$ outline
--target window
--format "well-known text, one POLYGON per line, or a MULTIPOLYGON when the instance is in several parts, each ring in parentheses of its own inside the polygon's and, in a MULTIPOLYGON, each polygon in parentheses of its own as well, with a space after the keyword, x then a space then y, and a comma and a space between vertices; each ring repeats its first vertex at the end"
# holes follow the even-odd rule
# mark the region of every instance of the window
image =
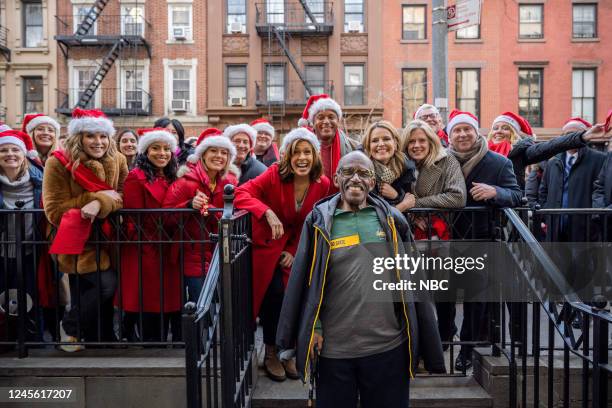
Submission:
POLYGON ((121 6, 121 31, 123 35, 132 36, 144 36, 145 24, 144 13, 145 15, 144 6, 121 6))
MULTIPOLYGON (((73 7, 73 29, 75 33, 77 32, 79 27, 84 20, 88 14, 91 8, 91 4, 80 4, 73 7)), ((97 20, 94 23, 86 33, 85 35, 96 35, 97 31, 97 20)))
MULTIPOLYGON (((325 65, 316 65, 305 65, 305 71, 306 83, 310 88, 313 95, 325 93, 325 65)), ((310 96, 306 90, 306 99, 310 96)))
POLYGON ((266 65, 265 69, 266 81, 266 97, 268 102, 280 102, 284 101, 285 97, 285 67, 282 65, 266 65))
POLYGON ((543 5, 539 4, 535 5, 519 5, 519 38, 536 39, 543 38, 543 5))
POLYGON ((402 40, 422 40, 426 39, 426 5, 408 5, 403 7, 403 19, 402 40))
POLYGON ((470 112, 479 118, 480 104, 480 69, 457 69, 456 74, 456 106, 458 110, 470 112))
POLYGON ((121 108, 126 109, 141 110, 145 109, 148 101, 145 100, 145 94, 144 90, 145 84, 145 71, 144 67, 135 67, 133 66, 121 67, 121 99, 120 104, 121 108))
POLYGON ((364 65, 345 65, 344 70, 344 101, 345 105, 364 105, 364 65))
POLYGON ((23 77, 24 92, 24 96, 23 101, 24 101, 23 110, 24 113, 37 112, 44 112, 43 99, 43 81, 42 77, 23 77))
POLYGON ((176 68, 172 70, 172 100, 181 100, 190 101, 190 68, 176 68))
POLYGON ((456 39, 479 39, 480 37, 480 25, 474 25, 472 26, 460 29, 456 31, 456 39))
POLYGON ((169 6, 169 38, 172 40, 192 40, 192 5, 176 5, 174 4, 169 6))
POLYGON ((543 80, 542 76, 543 72, 541 69, 521 69, 519 72, 519 88, 518 92, 519 96, 519 114, 529 121, 530 124, 534 127, 543 127, 542 112, 542 86, 543 80))
POLYGON ((345 0, 344 5, 344 32, 364 32, 364 0, 345 0))
MULTIPOLYGON (((75 67, 73 72, 74 77, 73 82, 74 86, 73 91, 71 97, 72 97, 71 106, 76 105, 79 101, 81 97, 94 77, 97 69, 93 66, 90 67, 75 67)), ((95 107, 98 91, 97 91, 85 107, 87 109, 92 109, 95 107)))
POLYGON ((592 123, 595 123, 596 91, 596 71, 593 69, 574 69, 572 77, 572 117, 580 117, 592 123))
MULTIPOLYGON (((325 4, 324 0, 306 0, 306 4, 307 4, 311 12, 315 18, 317 23, 325 23, 325 4)), ((306 14, 305 19, 307 23, 311 22, 309 17, 306 14)))
POLYGON ((404 69, 402 72, 402 106, 403 126, 405 126, 412 120, 417 109, 427 101, 427 73, 426 69, 404 69))
POLYGON ((228 106, 239 105, 241 106, 246 105, 247 91, 247 65, 227 65, 227 88, 228 106))
POLYGON ((42 5, 41 1, 31 1, 23 3, 23 25, 24 29, 23 42, 23 46, 27 48, 37 47, 41 47, 43 43, 43 26, 42 5))
POLYGON ((573 38, 593 38, 597 37, 597 6, 594 4, 573 4, 573 38))
MULTIPOLYGON (((198 62, 197 58, 187 59, 178 58, 173 60, 163 59, 164 71, 164 111, 168 114, 179 114, 194 115, 198 113, 197 104, 197 66, 198 62)), ((144 60, 144 64, 148 64, 148 60, 144 60)), ((149 80, 145 80, 146 85, 149 80)), ((155 83, 154 86, 160 86, 155 83)))
POLYGON ((238 32, 242 33, 246 33, 246 0, 227 0, 227 33, 234 33, 238 32))
POLYGON ((284 24, 284 8, 285 10, 284 0, 266 0, 265 4, 266 8, 266 14, 267 18, 266 22, 269 24, 284 24))

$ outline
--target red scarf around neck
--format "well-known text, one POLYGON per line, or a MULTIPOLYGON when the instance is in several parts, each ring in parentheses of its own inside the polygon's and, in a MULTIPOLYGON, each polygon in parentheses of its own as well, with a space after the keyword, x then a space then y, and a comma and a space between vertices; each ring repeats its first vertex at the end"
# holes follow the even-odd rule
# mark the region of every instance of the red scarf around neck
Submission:
POLYGON ((83 165, 79 165, 73 172, 73 162, 68 159, 64 151, 57 150, 53 152, 53 154, 67 170, 73 174, 74 180, 84 189, 89 192, 96 192, 106 190, 115 190, 110 186, 103 180, 101 180, 92 172, 94 171, 83 165))
POLYGON ((488 143, 489 150, 490 150, 497 153, 502 155, 506 158, 510 152, 512 148, 512 144, 509 141, 505 140, 499 143, 493 143, 493 141, 489 140, 488 143))

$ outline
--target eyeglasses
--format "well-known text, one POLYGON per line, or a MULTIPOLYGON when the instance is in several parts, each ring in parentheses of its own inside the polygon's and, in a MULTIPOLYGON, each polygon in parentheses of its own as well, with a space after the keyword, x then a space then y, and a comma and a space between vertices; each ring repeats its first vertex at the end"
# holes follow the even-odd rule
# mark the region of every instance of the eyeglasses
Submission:
POLYGON ((355 168, 339 168, 338 173, 344 177, 351 178, 355 173, 361 179, 367 179, 372 178, 374 177, 374 173, 373 171, 369 169, 355 168))
POLYGON ((435 119, 437 115, 436 113, 430 113, 432 114, 420 115, 418 118, 418 119, 423 120, 431 119, 435 119))

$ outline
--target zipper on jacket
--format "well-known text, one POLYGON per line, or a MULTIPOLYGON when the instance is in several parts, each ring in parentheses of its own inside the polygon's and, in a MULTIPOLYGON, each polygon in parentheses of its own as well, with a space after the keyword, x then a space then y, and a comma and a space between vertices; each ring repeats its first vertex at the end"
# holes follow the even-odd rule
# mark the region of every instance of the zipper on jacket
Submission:
POLYGON ((314 268, 316 262, 317 244, 317 233, 319 233, 319 231, 316 227, 315 229, 314 242, 314 250, 313 255, 310 272, 308 284, 309 288, 310 287, 314 268))
POLYGON ((321 229, 314 225, 315 231, 315 237, 317 230, 326 241, 330 247, 327 257, 324 270, 323 279, 320 298, 315 317, 312 323, 311 335, 309 340, 306 359, 304 371, 304 377, 306 381, 308 378, 308 373, 310 366, 310 360, 309 358, 313 340, 314 337, 315 325, 319 315, 323 299, 324 289, 325 291, 326 276, 328 265, 329 260, 331 253, 331 245, 329 241, 321 229))
MULTIPOLYGON (((406 329, 408 337, 409 364, 409 374, 411 379, 414 379, 414 375, 412 369, 413 364, 412 363, 411 340, 410 331, 410 324, 405 304, 403 291, 400 291, 402 302, 402 306, 404 315, 406 322, 406 329)), ((388 216, 387 221, 391 229, 394 248, 394 255, 398 256, 398 249, 397 232, 395 228, 394 220, 388 216)), ((401 281, 401 277, 397 268, 396 269, 396 274, 399 283, 401 281)))

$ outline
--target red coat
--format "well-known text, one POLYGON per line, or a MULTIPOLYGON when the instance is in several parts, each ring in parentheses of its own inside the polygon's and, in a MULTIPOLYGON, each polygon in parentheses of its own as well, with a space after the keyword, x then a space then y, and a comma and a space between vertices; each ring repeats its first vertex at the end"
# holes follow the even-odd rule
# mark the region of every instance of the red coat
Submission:
MULTIPOLYGON (((165 198, 163 208, 187 208, 199 190, 209 197, 209 208, 223 208, 223 190, 226 184, 238 185, 235 177, 228 173, 223 177, 217 176, 215 189, 211 192, 209 188, 209 177, 200 160, 197 165, 191 167, 188 173, 171 185, 165 198)), ((200 244, 196 243, 174 244, 171 256, 178 262, 180 254, 180 248, 183 244, 184 276, 189 277, 202 277, 207 273, 212 256, 214 245, 210 243, 200 244)), ((218 229, 218 222, 221 216, 219 212, 209 214, 201 226, 201 215, 197 214, 184 215, 185 229, 182 239, 178 230, 174 235, 176 240, 189 240, 196 241, 209 240, 209 233, 216 233, 218 229)), ((179 221, 175 217, 174 222, 179 221)))
MULTIPOLYGON (((248 210, 253 215, 253 306, 256 317, 262 301, 279 261, 281 252, 286 251, 295 256, 302 228, 306 217, 312 210, 315 203, 328 194, 330 182, 325 175, 318 182, 311 183, 300 211, 296 213, 293 182, 281 182, 280 176, 277 164, 273 164, 262 174, 236 189, 235 207, 248 210), (280 239, 271 240, 271 230, 263 214, 269 209, 273 210, 283 224, 284 234, 280 239)), ((290 270, 285 268, 283 272, 283 281, 286 287, 289 276, 290 270)))
MULTIPOLYGON (((177 265, 168 255, 170 248, 169 244, 143 244, 139 247, 135 244, 127 244, 122 246, 121 262, 121 290, 122 306, 126 311, 135 312, 140 311, 139 268, 139 258, 141 262, 141 272, 143 312, 160 312, 160 253, 164 253, 163 274, 163 280, 164 312, 171 312, 180 310, 181 304, 180 278, 177 265)), ((152 182, 148 182, 144 172, 138 168, 134 168, 129 174, 125 182, 124 191, 124 208, 139 209, 150 209, 161 208, 169 186, 166 178, 158 178, 152 182)), ((157 229, 157 222, 162 213, 150 216, 141 216, 142 228, 140 237, 134 223, 136 219, 128 219, 125 226, 128 232, 128 237, 132 240, 151 241, 159 239, 159 233, 157 229)))

